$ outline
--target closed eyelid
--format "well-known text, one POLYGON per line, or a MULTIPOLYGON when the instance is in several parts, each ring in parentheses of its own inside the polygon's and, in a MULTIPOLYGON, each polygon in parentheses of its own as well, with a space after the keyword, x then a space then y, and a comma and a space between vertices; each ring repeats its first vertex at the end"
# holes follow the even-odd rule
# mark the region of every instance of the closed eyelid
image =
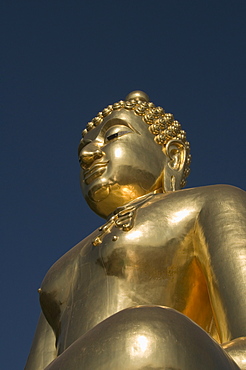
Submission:
POLYGON ((101 128, 100 135, 104 136, 110 128, 116 127, 118 126, 125 127, 129 129, 134 132, 138 132, 126 121, 118 118, 110 120, 101 128))
POLYGON ((105 141, 106 143, 115 139, 119 139, 119 138, 128 134, 132 134, 133 132, 133 131, 129 129, 130 130, 123 130, 123 128, 119 129, 119 131, 116 131, 117 130, 117 126, 116 128, 113 127, 108 130, 105 136, 105 141), (114 130, 115 129, 115 132, 114 130))
POLYGON ((126 126, 122 126, 122 125, 120 126, 116 125, 111 127, 106 131, 104 136, 106 136, 106 137, 110 134, 114 134, 118 133, 122 135, 123 134, 129 133, 133 133, 133 132, 130 128, 126 126))

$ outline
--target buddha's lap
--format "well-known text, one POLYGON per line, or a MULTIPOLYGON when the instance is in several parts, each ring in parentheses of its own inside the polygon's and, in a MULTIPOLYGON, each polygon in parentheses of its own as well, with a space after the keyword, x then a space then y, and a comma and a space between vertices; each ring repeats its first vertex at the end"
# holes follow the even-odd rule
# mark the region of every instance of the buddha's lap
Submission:
POLYGON ((110 369, 167 369, 204 369, 217 370, 238 369, 237 365, 227 356, 218 343, 190 319, 176 311, 167 307, 153 306, 139 306, 123 310, 103 321, 76 341, 54 361, 45 370, 51 370, 110 369))

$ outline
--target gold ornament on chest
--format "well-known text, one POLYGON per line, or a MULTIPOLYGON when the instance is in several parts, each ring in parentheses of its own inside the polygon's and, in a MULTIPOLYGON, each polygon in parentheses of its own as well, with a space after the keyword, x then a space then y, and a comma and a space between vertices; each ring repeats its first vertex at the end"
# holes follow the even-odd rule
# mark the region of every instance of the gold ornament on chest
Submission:
MULTIPOLYGON (((136 215, 136 210, 147 201, 151 199, 154 195, 154 192, 143 196, 123 207, 119 207, 104 225, 99 228, 99 234, 92 241, 93 246, 99 246, 103 241, 104 237, 108 234, 112 232, 112 227, 116 227, 125 232, 129 231, 133 228, 136 215)), ((119 238, 117 236, 113 236, 111 241, 115 241, 119 238)))

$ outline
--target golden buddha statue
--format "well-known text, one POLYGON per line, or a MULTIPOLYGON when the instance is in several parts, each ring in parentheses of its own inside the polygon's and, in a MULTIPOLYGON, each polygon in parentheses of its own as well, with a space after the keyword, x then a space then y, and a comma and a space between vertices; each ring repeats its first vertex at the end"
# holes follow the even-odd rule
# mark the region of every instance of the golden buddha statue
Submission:
POLYGON ((84 197, 92 210, 107 219, 106 223, 69 251, 52 266, 45 277, 39 290, 42 312, 25 370, 91 370, 156 369, 209 370, 246 369, 246 196, 244 191, 231 186, 221 185, 181 190, 188 175, 190 161, 189 144, 179 122, 149 101, 148 96, 139 90, 129 94, 124 100, 107 107, 94 118, 83 132, 78 151, 81 168, 81 186, 84 197))

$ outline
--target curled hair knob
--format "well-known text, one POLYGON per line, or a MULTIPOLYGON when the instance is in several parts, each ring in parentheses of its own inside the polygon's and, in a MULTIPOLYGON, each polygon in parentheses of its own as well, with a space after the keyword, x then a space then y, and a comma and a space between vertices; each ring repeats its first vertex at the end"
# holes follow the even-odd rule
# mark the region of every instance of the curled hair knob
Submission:
POLYGON ((136 90, 130 93, 126 96, 125 100, 130 100, 132 99, 139 100, 147 102, 149 102, 149 97, 145 92, 138 90, 136 90))

